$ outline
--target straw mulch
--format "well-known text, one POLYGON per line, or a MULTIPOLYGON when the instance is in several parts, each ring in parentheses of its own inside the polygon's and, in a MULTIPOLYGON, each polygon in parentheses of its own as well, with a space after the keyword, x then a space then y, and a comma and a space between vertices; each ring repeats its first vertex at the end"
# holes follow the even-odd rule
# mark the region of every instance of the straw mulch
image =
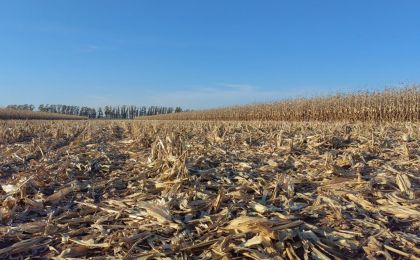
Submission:
POLYGON ((37 258, 62 259, 79 258, 102 259, 339 259, 347 258, 420 259, 420 188, 420 132, 418 123, 370 124, 323 123, 187 122, 144 122, 110 121, 72 122, 10 122, 0 122, 0 258, 37 258))

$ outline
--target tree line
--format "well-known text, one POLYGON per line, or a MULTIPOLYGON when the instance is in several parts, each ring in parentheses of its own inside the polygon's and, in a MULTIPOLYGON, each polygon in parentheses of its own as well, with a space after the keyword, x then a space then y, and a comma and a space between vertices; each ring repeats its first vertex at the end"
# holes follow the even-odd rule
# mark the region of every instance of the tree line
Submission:
POLYGON ((26 110, 33 111, 35 108, 35 106, 30 104, 25 104, 21 105, 9 105, 5 108, 11 109, 18 110, 26 110))
MULTIPOLYGON (((151 106, 148 107, 144 106, 135 106, 131 105, 129 106, 125 105, 119 106, 107 106, 103 107, 95 108, 84 106, 77 106, 57 104, 42 104, 38 106, 38 111, 43 112, 57 113, 61 114, 79 116, 83 116, 87 117, 91 119, 132 119, 136 117, 145 116, 149 116, 163 114, 177 113, 185 111, 181 107, 177 107, 151 106)), ((34 111, 36 106, 28 104, 22 105, 9 105, 6 107, 10 109, 21 110, 27 110, 34 111)))

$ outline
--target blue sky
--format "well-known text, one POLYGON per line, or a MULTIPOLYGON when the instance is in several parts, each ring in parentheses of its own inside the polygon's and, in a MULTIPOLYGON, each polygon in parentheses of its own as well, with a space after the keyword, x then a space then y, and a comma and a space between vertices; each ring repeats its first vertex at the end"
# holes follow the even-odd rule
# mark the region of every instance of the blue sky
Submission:
POLYGON ((143 0, 46 0, 40 1, 0 0, 0 105, 19 103, 56 103, 97 106, 108 104, 164 105, 202 108, 268 101, 297 96, 315 95, 345 91, 374 89, 420 82, 420 1, 367 1, 337 1, 297 0, 291 1, 205 0, 143 0))

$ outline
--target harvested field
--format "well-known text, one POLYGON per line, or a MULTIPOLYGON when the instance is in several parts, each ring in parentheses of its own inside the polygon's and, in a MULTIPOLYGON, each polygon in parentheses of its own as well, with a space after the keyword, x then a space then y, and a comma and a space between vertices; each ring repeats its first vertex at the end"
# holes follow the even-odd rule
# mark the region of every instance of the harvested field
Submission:
POLYGON ((82 116, 68 115, 56 113, 43 112, 26 110, 6 109, 0 109, 0 120, 85 120, 88 118, 82 116))
POLYGON ((41 258, 80 258, 157 259, 336 259, 349 258, 418 259, 420 255, 420 188, 420 123, 303 123, 280 122, 114 121, 0 121, 0 169, 1 191, 0 258, 39 256, 41 258))

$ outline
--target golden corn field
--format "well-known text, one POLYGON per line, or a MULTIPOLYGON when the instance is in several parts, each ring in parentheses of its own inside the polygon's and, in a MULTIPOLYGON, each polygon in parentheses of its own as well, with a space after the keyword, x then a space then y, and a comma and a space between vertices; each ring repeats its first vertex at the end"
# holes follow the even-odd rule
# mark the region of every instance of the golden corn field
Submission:
MULTIPOLYGON (((105 259, 420 259, 420 195, 420 123, 415 120, 396 122, 374 122, 376 112, 365 111, 373 121, 359 122, 324 122, 166 121, 0 121, 0 222, 0 259, 73 259, 78 258, 105 259)), ((417 119, 418 95, 405 94, 391 103, 380 97, 386 104, 380 111, 390 111, 391 117, 380 113, 382 119, 417 119)), ((341 119, 339 110, 330 106, 343 100, 327 100, 330 112, 323 114, 319 104, 313 101, 314 115, 321 121, 334 114, 334 119, 341 119)), ((181 114, 170 117, 174 119, 201 117, 207 121, 216 114, 181 114)), ((234 118, 245 120, 243 110, 233 110, 234 118)), ((292 119, 298 120, 305 105, 303 101, 292 119)), ((351 119, 361 119, 356 112, 351 119)))
POLYGON ((362 93, 344 94, 332 96, 296 99, 277 102, 269 104, 261 104, 214 109, 207 110, 151 116, 146 117, 153 120, 157 119, 176 120, 226 120, 249 121, 255 120, 294 121, 379 121, 420 121, 420 85, 398 89, 392 89, 379 92, 368 92, 362 93))
POLYGON ((37 112, 26 110, 4 109, 0 109, 0 120, 10 120, 14 119, 25 120, 84 120, 88 118, 84 117, 71 115, 67 115, 55 113, 43 112, 37 112))

